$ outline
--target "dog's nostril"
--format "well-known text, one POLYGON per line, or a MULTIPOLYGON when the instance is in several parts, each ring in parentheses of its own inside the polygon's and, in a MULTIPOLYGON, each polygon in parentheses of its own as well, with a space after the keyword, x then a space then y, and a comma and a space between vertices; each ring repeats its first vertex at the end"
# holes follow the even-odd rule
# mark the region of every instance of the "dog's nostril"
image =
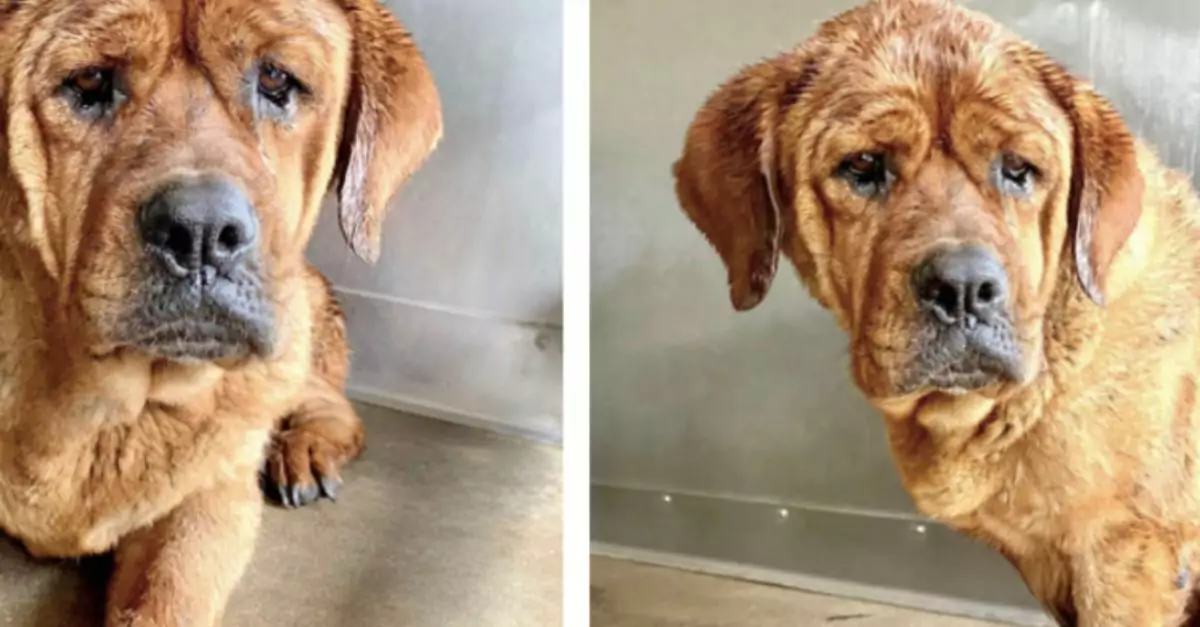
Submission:
POLYGON ((218 237, 218 244, 227 252, 231 252, 240 247, 242 238, 236 226, 228 225, 221 230, 218 237))
POLYGON ((160 244, 165 248, 179 258, 189 255, 193 248, 193 239, 191 231, 182 225, 176 224, 171 224, 166 231, 166 239, 160 244))
POLYGON ((976 294, 976 302, 983 305, 989 304, 995 299, 997 290, 993 282, 984 282, 979 287, 976 294))
POLYGON ((954 285, 948 283, 938 282, 934 287, 932 297, 928 300, 943 313, 948 316, 955 317, 959 314, 960 307, 960 290, 954 285))

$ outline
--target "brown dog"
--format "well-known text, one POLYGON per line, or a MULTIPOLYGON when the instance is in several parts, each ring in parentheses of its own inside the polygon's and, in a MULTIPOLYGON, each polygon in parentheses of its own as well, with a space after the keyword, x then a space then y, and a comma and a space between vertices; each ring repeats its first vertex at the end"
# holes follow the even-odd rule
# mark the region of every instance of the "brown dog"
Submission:
POLYGON ((725 261, 734 308, 748 310, 765 297, 781 251, 791 259, 811 294, 834 315, 851 340, 853 380, 885 416, 893 454, 906 486, 920 510, 997 548, 1017 567, 1033 592, 1062 625, 1143 627, 1180 624, 1200 571, 1200 417, 1195 400, 1200 357, 1200 206, 1184 175, 1169 170, 1128 129, 1110 105, 1041 52, 985 17, 938 0, 882 0, 844 13, 824 24, 810 40, 791 51, 748 68, 716 91, 696 116, 675 169, 678 200, 725 261))
POLYGON ((251 553, 262 503, 256 480, 268 444, 273 442, 266 471, 288 504, 299 505, 336 490, 339 467, 362 449, 362 427, 342 392, 348 362, 343 322, 326 281, 304 260, 304 250, 331 179, 339 181, 340 219, 349 244, 363 259, 375 260, 387 201, 434 147, 441 135, 440 105, 433 82, 408 33, 376 0, 11 0, 0 4, 0 302, 0 526, 38 556, 77 556, 116 549, 106 622, 113 626, 215 625, 251 553))

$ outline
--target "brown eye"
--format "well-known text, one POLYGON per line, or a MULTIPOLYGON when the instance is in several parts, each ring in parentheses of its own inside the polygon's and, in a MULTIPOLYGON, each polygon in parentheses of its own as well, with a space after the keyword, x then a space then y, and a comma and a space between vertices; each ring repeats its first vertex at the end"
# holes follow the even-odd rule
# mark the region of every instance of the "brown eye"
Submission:
POLYGON ((1028 192, 1037 170, 1030 163, 1018 156, 1010 153, 1006 153, 1000 157, 999 167, 1001 187, 1019 193, 1028 192))
POLYGON ((1019 157, 1011 154, 1005 154, 1002 158, 1001 164, 1004 173, 1007 178, 1014 179, 1020 179, 1025 177, 1031 172, 1031 168, 1030 164, 1019 157))
POLYGON ((109 72, 100 68, 90 68, 74 74, 70 82, 73 88, 82 93, 95 93, 100 92, 106 89, 110 82, 109 72))
POLYGON ((868 197, 874 197, 886 191, 890 178, 886 165, 884 155, 879 153, 864 152, 850 155, 842 161, 837 170, 837 175, 847 181, 855 192, 868 197))
POLYGON ((868 174, 874 172, 881 160, 878 155, 871 153, 860 153, 849 158, 846 163, 851 172, 857 174, 868 174))
POLYGON ((269 63, 265 63, 260 67, 257 84, 258 92, 272 103, 281 108, 286 107, 290 102, 295 92, 299 90, 300 86, 298 82, 290 73, 276 65, 269 63))
POLYGON ((273 65, 268 64, 263 67, 260 73, 259 80, 259 86, 264 92, 271 93, 275 93, 283 91, 287 89, 290 83, 290 75, 284 71, 273 65))
POLYGON ((115 72, 112 68, 96 66, 86 68, 72 73, 63 82, 60 93, 81 116, 95 119, 111 111, 124 100, 124 95, 117 84, 115 72))

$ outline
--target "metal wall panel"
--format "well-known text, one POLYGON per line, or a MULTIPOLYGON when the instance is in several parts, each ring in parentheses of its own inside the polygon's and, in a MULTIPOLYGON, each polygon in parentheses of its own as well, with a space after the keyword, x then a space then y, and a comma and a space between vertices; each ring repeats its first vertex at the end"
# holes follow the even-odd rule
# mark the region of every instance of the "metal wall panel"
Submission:
MULTIPOLYGON (((768 503, 872 515, 884 520, 915 515, 892 467, 882 423, 849 381, 846 340, 833 321, 804 292, 794 273, 782 268, 765 303, 751 313, 735 314, 729 306, 722 263, 678 208, 669 167, 680 153, 687 124, 710 91, 744 65, 787 48, 809 35, 819 22, 856 3, 843 0, 605 0, 592 3, 592 476, 605 503, 634 503, 635 497, 613 498, 609 488, 714 497, 745 505, 749 530, 754 504, 768 503)), ((1200 4, 1192 0, 1109 0, 1101 2, 1063 2, 1043 0, 983 0, 967 3, 1000 19, 1094 82, 1171 164, 1196 174, 1200 124, 1200 4)), ((661 512, 644 512, 644 517, 597 510, 598 540, 612 542, 654 534, 624 533, 619 520, 658 521, 661 512)), ((673 521, 711 531, 710 545, 738 541, 700 521, 673 521)), ((724 560, 738 551, 700 549, 702 541, 688 549, 724 560)), ((646 539, 641 548, 668 550, 646 539)), ((986 564, 979 573, 1002 573, 986 564)), ((753 562, 749 548, 740 555, 753 562)))
POLYGON ((325 210, 309 251, 310 258, 342 290, 355 356, 350 384, 359 397, 425 413, 497 426, 556 440, 561 431, 562 17, 561 0, 457 0, 453 2, 392 0, 387 3, 413 33, 430 67, 441 94, 446 134, 437 151, 397 197, 385 226, 382 256, 374 268, 361 263, 344 247, 332 205, 325 210))

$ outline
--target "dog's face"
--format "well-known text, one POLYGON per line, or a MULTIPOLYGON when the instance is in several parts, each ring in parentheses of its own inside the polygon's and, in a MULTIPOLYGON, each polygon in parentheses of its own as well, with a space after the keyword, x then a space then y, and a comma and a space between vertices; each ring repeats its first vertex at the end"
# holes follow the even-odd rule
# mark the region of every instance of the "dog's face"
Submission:
POLYGON ((771 283, 780 249, 791 258, 811 293, 836 316, 851 338, 854 381, 876 402, 938 391, 993 393, 1030 380, 1042 363, 1043 318, 1056 290, 1067 283, 1102 304, 1108 266, 1137 223, 1142 188, 1132 137, 1111 107, 1048 58, 986 18, 938 0, 885 0, 854 9, 824 24, 815 36, 796 50, 751 67, 720 88, 699 112, 689 131, 684 154, 675 167, 679 202, 726 262, 734 307, 747 310, 759 304, 771 283))
POLYGON ((332 177, 339 181, 341 222, 349 244, 363 259, 375 260, 387 201, 434 147, 441 133, 440 105, 430 75, 407 32, 374 0, 20 0, 0 7, 0 58, 4 154, 0 161, 0 211, 4 212, 3 244, 16 252, 23 276, 59 308, 95 356, 128 347, 171 360, 189 361, 270 355, 276 346, 275 325, 281 295, 302 269, 304 249, 332 177))

